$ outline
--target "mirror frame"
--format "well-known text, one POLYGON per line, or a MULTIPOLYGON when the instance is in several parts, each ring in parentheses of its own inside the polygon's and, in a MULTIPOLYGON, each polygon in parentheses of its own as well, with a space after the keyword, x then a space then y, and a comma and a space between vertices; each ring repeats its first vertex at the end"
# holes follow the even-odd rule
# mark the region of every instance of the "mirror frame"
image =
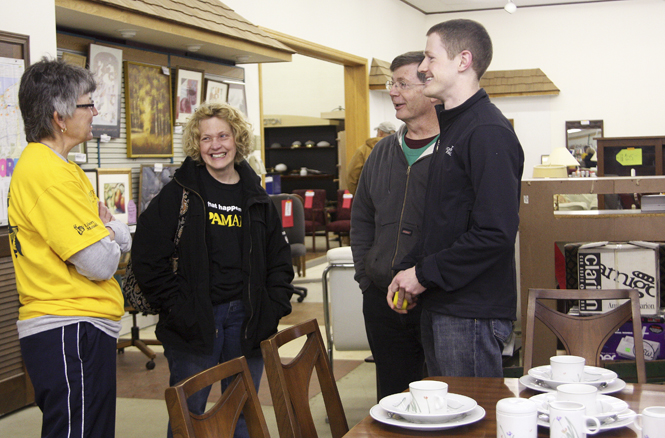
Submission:
POLYGON ((565 126, 566 148, 569 148, 568 135, 568 129, 600 129, 600 137, 604 137, 604 125, 603 120, 583 120, 581 121, 566 121, 565 126))

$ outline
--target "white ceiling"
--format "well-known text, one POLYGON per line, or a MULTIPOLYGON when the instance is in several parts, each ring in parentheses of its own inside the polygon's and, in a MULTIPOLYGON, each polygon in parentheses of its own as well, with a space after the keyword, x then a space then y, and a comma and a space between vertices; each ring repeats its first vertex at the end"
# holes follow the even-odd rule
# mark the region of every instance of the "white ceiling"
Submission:
MULTIPOLYGON (((502 9, 508 0, 401 0, 401 1, 426 14, 473 11, 478 10, 483 10, 502 9)), ((518 9, 522 7, 536 7, 557 5, 579 3, 586 3, 612 1, 623 1, 621 0, 513 0, 518 9)))

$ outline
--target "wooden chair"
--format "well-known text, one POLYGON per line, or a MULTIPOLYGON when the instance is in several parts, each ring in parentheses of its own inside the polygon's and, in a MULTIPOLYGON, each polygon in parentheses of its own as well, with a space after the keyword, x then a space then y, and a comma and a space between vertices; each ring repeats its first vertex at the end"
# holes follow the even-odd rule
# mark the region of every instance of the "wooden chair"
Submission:
POLYGON ((529 289, 526 320, 526 332, 524 349, 524 375, 532 367, 534 344, 535 322, 536 318, 544 323, 557 337, 562 343, 567 354, 585 357, 587 365, 602 366, 600 355, 603 346, 621 325, 632 318, 638 383, 646 383, 646 373, 638 291, 633 289, 608 290, 596 289, 529 289), (606 299, 627 299, 630 300, 605 313, 591 316, 575 316, 560 312, 541 303, 543 299, 554 300, 606 299))
POLYGON ((243 411, 250 437, 255 438, 269 438, 269 433, 245 357, 243 356, 205 370, 193 376, 186 379, 174 386, 166 389, 165 396, 172 431, 175 438, 232 438, 241 412, 243 411), (188 409, 187 398, 201 389, 232 376, 236 376, 211 409, 200 415, 193 414, 188 409))
POLYGON ((301 197, 304 201, 305 227, 306 235, 312 235, 313 252, 316 252, 316 238, 317 232, 323 232, 326 238, 326 250, 329 250, 329 245, 328 236, 326 230, 326 226, 328 223, 328 212, 326 209, 326 190, 322 189, 297 189, 292 192, 301 197))
POLYGON ((312 319, 305 322, 282 330, 260 344, 265 364, 266 373, 274 406, 280 438, 317 438, 317 434, 309 403, 309 386, 313 370, 315 369, 321 389, 333 438, 341 438, 349 429, 342 403, 325 349, 317 320, 312 319), (302 337, 306 337, 304 345, 296 357, 287 363, 283 363, 279 351, 279 347, 302 337))

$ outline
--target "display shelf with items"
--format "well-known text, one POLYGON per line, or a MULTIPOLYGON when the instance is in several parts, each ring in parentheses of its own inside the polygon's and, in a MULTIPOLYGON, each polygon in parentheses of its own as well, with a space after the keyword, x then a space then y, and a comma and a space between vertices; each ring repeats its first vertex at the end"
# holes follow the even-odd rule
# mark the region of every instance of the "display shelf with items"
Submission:
POLYGON ((335 200, 336 193, 339 183, 337 135, 340 125, 339 121, 305 117, 294 118, 287 116, 265 116, 264 121, 265 155, 266 167, 269 173, 279 173, 281 177, 281 192, 290 193, 295 189, 326 189, 328 200, 335 200))
POLYGON ((665 136, 656 137, 635 137, 613 138, 597 138, 598 152, 598 176, 640 176, 663 175, 664 164, 663 159, 663 148, 665 144, 665 136))

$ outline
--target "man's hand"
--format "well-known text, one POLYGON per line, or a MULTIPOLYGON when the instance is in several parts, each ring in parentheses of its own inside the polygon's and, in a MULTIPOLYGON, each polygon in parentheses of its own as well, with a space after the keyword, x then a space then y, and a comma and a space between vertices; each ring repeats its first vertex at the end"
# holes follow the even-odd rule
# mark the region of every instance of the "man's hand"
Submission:
POLYGON ((394 278, 388 288, 387 299, 390 308, 399 313, 405 314, 416 305, 417 300, 417 296, 426 290, 418 281, 415 272, 415 266, 404 271, 399 272, 394 278), (410 304, 403 310, 403 300, 406 300, 410 304), (397 293, 397 299, 393 298, 397 293))

